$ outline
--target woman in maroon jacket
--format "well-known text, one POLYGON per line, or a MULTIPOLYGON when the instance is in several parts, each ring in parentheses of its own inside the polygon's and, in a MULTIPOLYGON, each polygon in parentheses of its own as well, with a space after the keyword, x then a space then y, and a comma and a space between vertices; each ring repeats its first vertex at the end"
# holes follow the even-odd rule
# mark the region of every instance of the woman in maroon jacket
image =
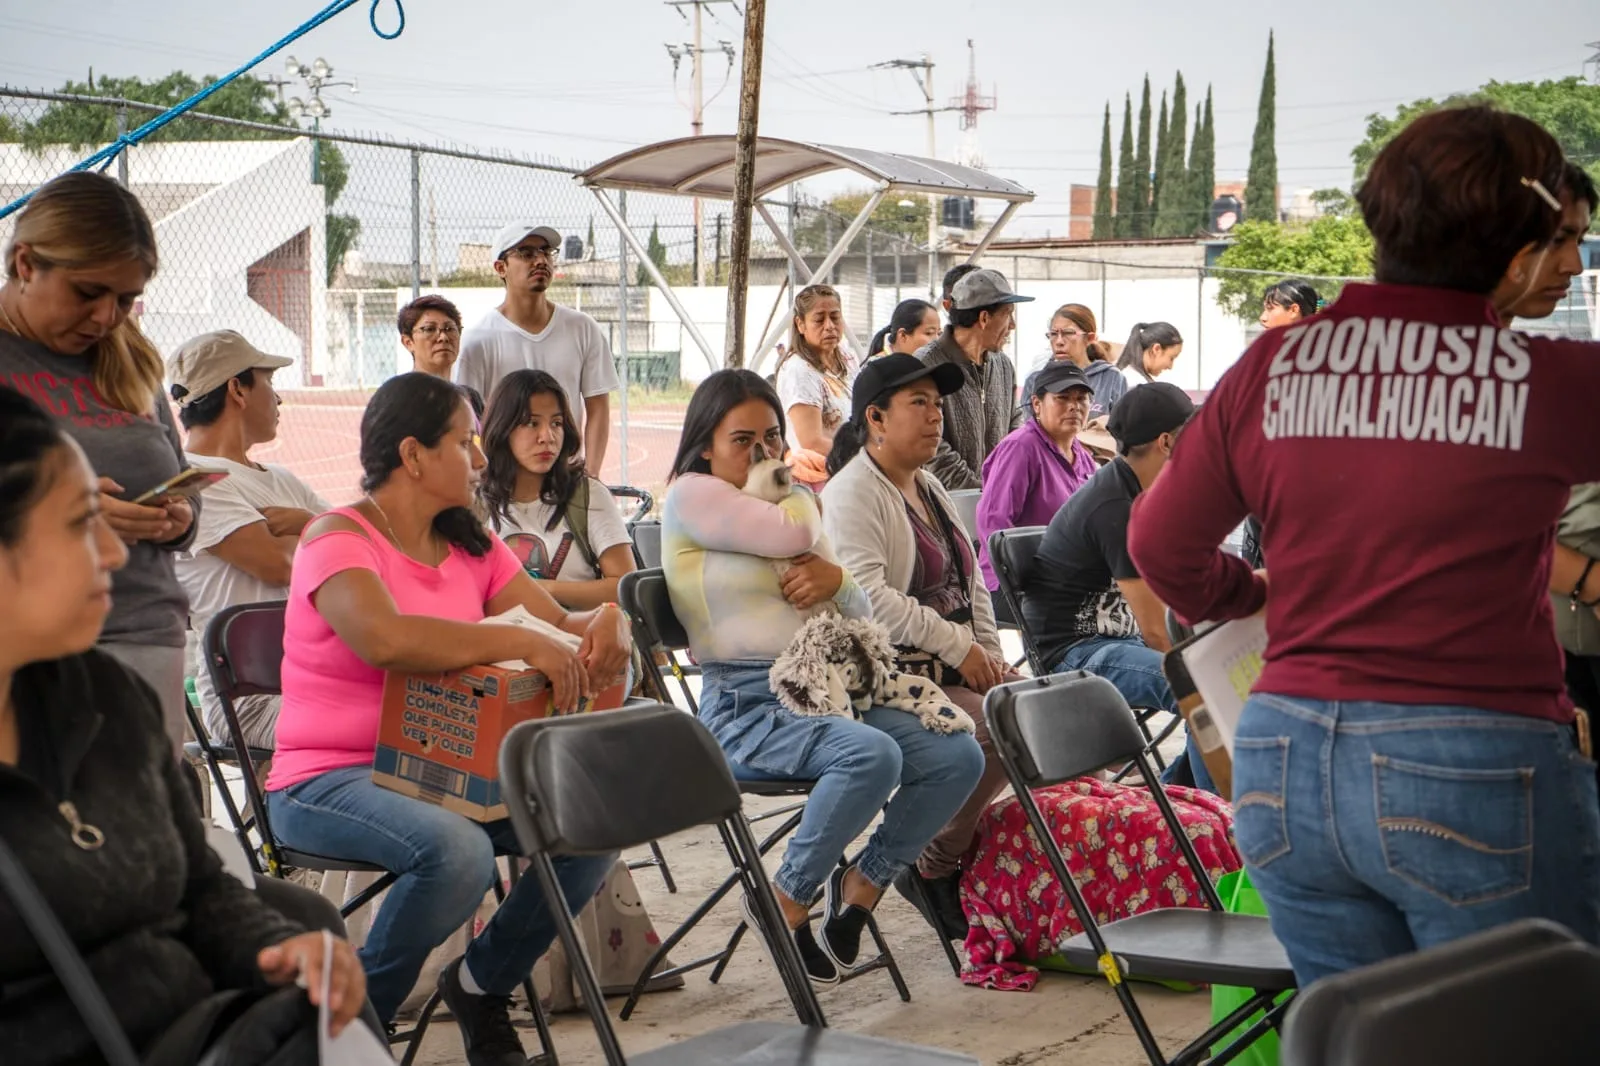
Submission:
POLYGON ((1549 284, 1569 181, 1560 146, 1536 123, 1482 107, 1439 111, 1417 119, 1379 154, 1357 198, 1376 243, 1376 284, 1351 284, 1322 315, 1264 335, 1227 374, 1184 434, 1163 478, 1136 504, 1129 548, 1148 585, 1186 620, 1231 619, 1267 608, 1268 662, 1240 721, 1233 751, 1237 842, 1302 983, 1530 915, 1552 919, 1600 942, 1600 816, 1593 763, 1580 751, 1546 590, 1554 524, 1573 484, 1600 479, 1600 346, 1513 333, 1493 310, 1549 284), (1215 548, 1247 513, 1261 517, 1272 582, 1215 548))

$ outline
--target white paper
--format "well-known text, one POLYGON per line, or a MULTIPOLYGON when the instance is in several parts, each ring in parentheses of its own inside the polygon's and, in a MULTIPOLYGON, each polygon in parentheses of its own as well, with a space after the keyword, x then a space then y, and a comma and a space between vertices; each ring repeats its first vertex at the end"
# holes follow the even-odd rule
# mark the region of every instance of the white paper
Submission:
MULTIPOLYGON (((483 619, 483 624, 511 625, 536 631, 565 643, 575 652, 581 644, 581 638, 569 633, 534 615, 519 603, 501 614, 483 619)), ((519 658, 495 663, 496 667, 511 670, 531 670, 531 665, 519 658)))
MULTIPOLYGON (((1182 658, 1211 722, 1216 728, 1231 756, 1237 726, 1245 703, 1263 668, 1267 639, 1264 611, 1252 616, 1228 622, 1207 633, 1182 651, 1182 658)), ((1208 751, 1212 747, 1201 740, 1202 747, 1208 751)))
POLYGON ((359 1017, 351 1021, 336 1038, 330 1035, 331 1017, 328 1000, 335 940, 330 932, 323 930, 324 949, 321 987, 322 991, 318 1025, 318 1045, 320 1066, 393 1066, 394 1061, 387 1048, 359 1017))

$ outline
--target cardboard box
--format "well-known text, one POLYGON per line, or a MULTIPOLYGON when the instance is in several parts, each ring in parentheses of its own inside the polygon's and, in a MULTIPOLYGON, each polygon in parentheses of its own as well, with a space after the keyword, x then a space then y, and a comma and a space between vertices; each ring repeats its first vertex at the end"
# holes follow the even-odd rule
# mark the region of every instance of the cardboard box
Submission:
MULTIPOLYGON (((408 796, 430 802, 479 822, 491 822, 508 816, 498 781, 498 756, 503 738, 516 723, 549 716, 551 695, 545 676, 536 670, 488 666, 434 674, 387 674, 373 772, 375 783, 408 796)), ((582 704, 579 713, 621 707, 625 699, 624 681, 620 679, 582 704)))

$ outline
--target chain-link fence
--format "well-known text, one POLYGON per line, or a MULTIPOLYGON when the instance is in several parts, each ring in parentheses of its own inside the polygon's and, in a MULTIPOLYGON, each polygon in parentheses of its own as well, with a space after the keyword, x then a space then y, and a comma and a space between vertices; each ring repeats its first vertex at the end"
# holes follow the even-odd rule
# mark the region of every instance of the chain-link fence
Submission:
MULTIPOLYGON (((418 293, 438 291, 456 303, 470 327, 504 299, 489 251, 494 232, 511 220, 554 226, 565 238, 551 298, 592 315, 626 359, 627 388, 613 403, 613 430, 603 477, 658 490, 664 485, 690 386, 722 361, 730 230, 727 204, 633 193, 620 198, 626 217, 712 350, 704 353, 631 254, 623 267, 619 232, 570 168, 544 161, 195 115, 174 123, 150 141, 124 152, 110 170, 142 200, 156 225, 162 265, 139 306, 140 324, 165 353, 207 329, 236 328, 264 350, 297 360, 276 376, 284 402, 279 438, 259 456, 290 467, 330 500, 346 501, 356 490, 359 418, 372 388, 412 364, 396 330, 395 312, 418 293)), ((1248 345, 1257 328, 1217 305, 1225 275, 1207 263, 1218 249, 1193 241, 1153 242, 1087 249, 1054 242, 1002 241, 984 259, 1035 301, 1020 306, 1010 351, 1021 376, 1045 359, 1050 315, 1061 303, 1080 302, 1095 311, 1103 339, 1120 342, 1137 322, 1170 321, 1187 342, 1171 379, 1186 388, 1207 389, 1248 345)), ((824 279, 838 288, 855 349, 860 350, 902 299, 928 296, 984 227, 954 204, 890 195, 824 279), (939 251, 929 254, 929 210, 940 210, 939 251)), ((0 88, 0 204, 25 194, 161 108, 127 101, 0 88)), ((799 277, 762 219, 757 218, 752 243, 749 346, 785 325, 799 277)), ((813 270, 852 221, 849 196, 824 203, 802 197, 763 205, 813 270)), ((1537 326, 1576 336, 1596 337, 1596 275, 1591 272, 1557 316, 1537 326)), ((774 366, 770 351, 751 360, 765 374, 774 366)), ((10 236, 10 219, 0 221, 0 242, 10 236)))

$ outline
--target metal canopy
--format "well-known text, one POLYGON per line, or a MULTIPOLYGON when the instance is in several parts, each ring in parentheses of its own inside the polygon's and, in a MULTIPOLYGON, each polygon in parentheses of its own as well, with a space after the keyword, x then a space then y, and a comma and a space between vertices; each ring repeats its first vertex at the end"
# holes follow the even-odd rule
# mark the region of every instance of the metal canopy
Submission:
MULTIPOLYGON (((1021 203, 1032 201, 1035 193, 1016 183, 975 168, 914 156, 761 137, 757 142, 755 195, 762 198, 793 182, 837 170, 850 171, 892 189, 989 198, 1021 203)), ((729 135, 709 135, 660 142, 620 154, 576 176, 584 186, 727 200, 732 198, 736 139, 729 135)))

